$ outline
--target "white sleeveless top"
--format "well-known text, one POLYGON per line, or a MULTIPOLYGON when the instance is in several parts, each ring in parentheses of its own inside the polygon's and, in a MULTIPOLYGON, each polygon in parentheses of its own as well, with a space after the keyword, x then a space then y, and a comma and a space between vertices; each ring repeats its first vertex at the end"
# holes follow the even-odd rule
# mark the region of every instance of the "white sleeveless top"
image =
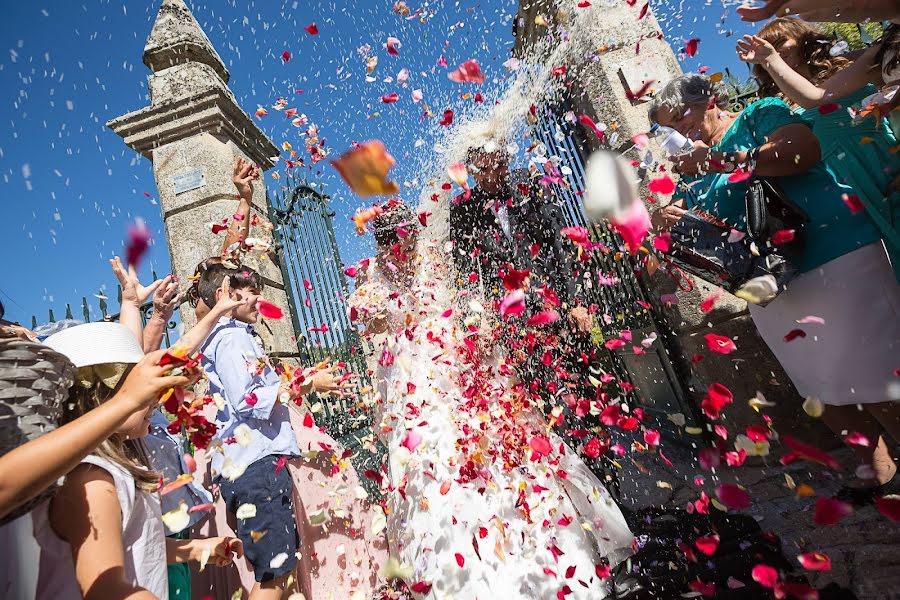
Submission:
MULTIPOLYGON (((94 465, 107 471, 113 478, 122 515, 122 537, 125 554, 125 578, 152 593, 161 600, 168 600, 168 586, 164 527, 161 516, 159 499, 157 495, 137 490, 133 477, 121 467, 105 459, 90 454, 80 462, 94 465)), ((83 598, 75 576, 74 564, 70 545, 56 535, 49 522, 49 501, 42 504, 33 511, 34 535, 41 549, 41 553, 36 600, 79 600, 83 598)))

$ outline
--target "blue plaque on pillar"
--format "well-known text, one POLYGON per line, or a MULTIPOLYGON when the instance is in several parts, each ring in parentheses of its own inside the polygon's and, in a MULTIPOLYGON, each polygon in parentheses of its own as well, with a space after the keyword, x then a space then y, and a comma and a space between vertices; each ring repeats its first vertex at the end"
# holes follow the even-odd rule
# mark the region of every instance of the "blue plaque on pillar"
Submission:
POLYGON ((202 169, 194 169, 176 175, 172 178, 175 194, 179 194, 205 186, 205 177, 202 169))

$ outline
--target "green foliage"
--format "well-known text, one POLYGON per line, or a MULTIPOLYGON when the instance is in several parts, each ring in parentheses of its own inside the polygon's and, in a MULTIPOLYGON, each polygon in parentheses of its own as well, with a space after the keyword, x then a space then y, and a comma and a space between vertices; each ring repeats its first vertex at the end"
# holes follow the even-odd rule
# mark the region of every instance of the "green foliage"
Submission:
POLYGON ((819 23, 821 30, 831 36, 837 36, 837 38, 846 41, 849 45, 851 50, 857 50, 865 48, 873 40, 878 40, 882 35, 884 30, 881 24, 877 23, 854 24, 850 23, 819 23))

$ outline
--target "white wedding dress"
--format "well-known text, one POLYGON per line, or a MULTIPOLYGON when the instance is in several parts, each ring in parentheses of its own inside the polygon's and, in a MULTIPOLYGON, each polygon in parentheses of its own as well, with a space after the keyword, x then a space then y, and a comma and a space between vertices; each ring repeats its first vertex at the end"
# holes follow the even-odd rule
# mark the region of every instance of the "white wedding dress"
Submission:
POLYGON ((472 316, 464 324, 460 309, 441 304, 428 277, 416 276, 414 285, 400 291, 370 265, 369 278, 350 298, 351 312, 386 315, 389 323, 388 332, 376 337, 375 366, 377 389, 374 428, 388 449, 388 463, 382 486, 388 496, 387 530, 390 554, 398 559, 416 598, 470 600, 598 599, 607 596, 608 570, 631 554, 633 535, 605 487, 574 452, 549 430, 545 417, 527 405, 521 389, 498 356, 483 357, 472 343, 464 342, 472 316))

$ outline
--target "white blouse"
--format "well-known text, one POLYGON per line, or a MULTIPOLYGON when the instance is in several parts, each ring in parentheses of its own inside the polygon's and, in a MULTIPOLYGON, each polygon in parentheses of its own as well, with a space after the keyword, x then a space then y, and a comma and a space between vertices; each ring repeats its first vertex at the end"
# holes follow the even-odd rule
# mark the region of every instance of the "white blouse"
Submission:
MULTIPOLYGON (((125 578, 152 593, 161 600, 168 600, 168 588, 165 537, 158 495, 138 490, 132 477, 125 469, 105 459, 91 455, 80 461, 98 467, 108 472, 113 479, 122 515, 122 539, 125 552, 125 578)), ((49 522, 49 501, 42 504, 33 511, 34 534, 41 551, 36 600, 81 600, 83 597, 75 575, 74 564, 70 545, 56 535, 49 522)))

